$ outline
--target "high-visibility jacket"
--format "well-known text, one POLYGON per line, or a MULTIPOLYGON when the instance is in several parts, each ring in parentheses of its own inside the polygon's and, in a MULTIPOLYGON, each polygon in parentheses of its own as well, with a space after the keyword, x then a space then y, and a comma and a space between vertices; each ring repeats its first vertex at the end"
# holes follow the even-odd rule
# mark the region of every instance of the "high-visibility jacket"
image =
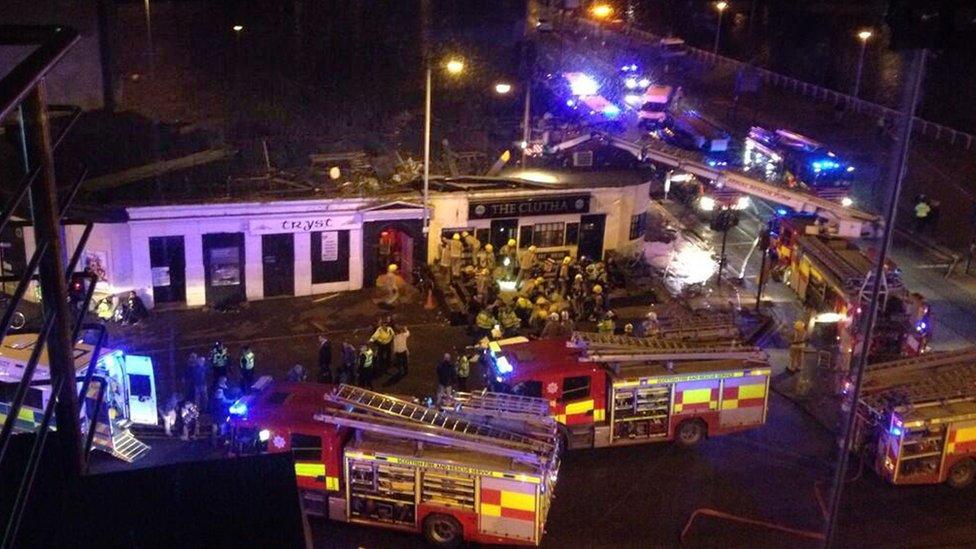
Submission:
POLYGON ((927 217, 931 211, 931 207, 927 202, 921 201, 915 205, 914 209, 916 217, 922 219, 927 217))
POLYGON ((456 366, 455 372, 457 377, 462 378, 467 378, 470 373, 470 364, 468 358, 463 355, 458 359, 456 366))
POLYGON ((496 320, 487 309, 483 309, 477 314, 475 322, 476 326, 480 329, 490 330, 496 325, 496 320))
POLYGON ((388 326, 379 326, 374 332, 371 337, 370 340, 382 345, 386 345, 391 343, 395 335, 394 330, 388 326))
POLYGON ((250 371, 254 369, 255 363, 255 356, 253 351, 249 350, 241 354, 240 361, 240 366, 242 370, 250 371))
POLYGON ((512 310, 508 309, 503 309, 500 314, 500 323, 503 328, 509 329, 514 328, 518 328, 521 322, 518 316, 512 310))
POLYGON ((516 301, 515 306, 517 309, 532 310, 533 306, 532 302, 524 296, 519 296, 516 301))
POLYGON ((612 319, 606 318, 608 319, 601 320, 597 325, 597 329, 599 333, 612 334, 615 332, 615 324, 612 319))

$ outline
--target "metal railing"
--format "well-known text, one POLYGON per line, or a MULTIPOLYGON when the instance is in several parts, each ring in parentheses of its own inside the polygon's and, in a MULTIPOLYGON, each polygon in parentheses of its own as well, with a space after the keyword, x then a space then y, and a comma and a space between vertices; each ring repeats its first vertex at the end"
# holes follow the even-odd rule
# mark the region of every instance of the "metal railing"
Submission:
MULTIPOLYGON (((776 87, 836 106, 843 105, 846 110, 866 116, 878 119, 884 118, 886 122, 891 123, 901 117, 900 112, 895 109, 814 84, 774 72, 770 70, 705 50, 685 45, 688 56, 708 65, 751 71, 759 75, 764 84, 776 87)), ((948 142, 950 145, 961 146, 968 150, 976 143, 976 135, 917 117, 914 120, 915 134, 936 141, 948 142)), ((576 28, 584 30, 594 37, 603 39, 624 37, 641 41, 649 45, 655 44, 662 38, 650 32, 627 25, 620 30, 609 29, 601 26, 598 22, 584 18, 562 19, 574 23, 576 28)))
MULTIPOLYGON (((41 286, 43 324, 15 391, 7 417, 0 431, 0 466, 5 462, 14 432, 14 424, 22 409, 27 391, 42 355, 47 350, 51 393, 20 478, 6 478, 6 486, 17 486, 16 495, 6 517, 0 548, 16 545, 19 527, 41 460, 46 440, 56 414, 58 427, 56 434, 65 457, 58 465, 70 484, 82 474, 86 458, 79 421, 79 396, 76 392, 76 365, 73 351, 74 343, 81 331, 94 288, 94 279, 89 275, 73 275, 92 230, 92 223, 87 225, 69 261, 65 262, 62 221, 85 178, 85 172, 64 192, 60 194, 55 178, 53 153, 77 119, 80 111, 70 107, 50 107, 46 104, 43 87, 45 77, 80 38, 72 28, 47 26, 0 26, 0 45, 36 46, 31 53, 0 79, 0 120, 8 120, 19 125, 25 176, 13 186, 0 215, 0 230, 7 225, 29 196, 30 223, 33 227, 36 245, 0 320, 0 344, 7 335, 14 314, 33 280, 41 286), (88 286, 75 311, 70 311, 67 281, 70 277, 88 280, 88 286), (69 114, 59 135, 53 135, 49 122, 50 114, 69 114)), ((90 359, 84 385, 89 382, 98 356, 97 349, 90 359)))

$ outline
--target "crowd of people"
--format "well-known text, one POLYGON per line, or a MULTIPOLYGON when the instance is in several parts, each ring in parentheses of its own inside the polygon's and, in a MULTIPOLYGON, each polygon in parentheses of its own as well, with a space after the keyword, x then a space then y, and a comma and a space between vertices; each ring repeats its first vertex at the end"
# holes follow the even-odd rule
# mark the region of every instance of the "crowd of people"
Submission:
POLYGON ((614 316, 609 304, 609 290, 623 285, 623 275, 611 254, 606 261, 594 261, 584 257, 575 258, 567 254, 540 254, 534 245, 521 250, 512 238, 496 253, 490 243, 482 247, 480 241, 470 233, 463 232, 442 238, 438 265, 442 273, 466 300, 467 310, 474 334, 478 340, 484 337, 505 337, 529 333, 542 337, 566 337, 573 331, 577 322, 595 322, 602 332, 614 326, 614 316))

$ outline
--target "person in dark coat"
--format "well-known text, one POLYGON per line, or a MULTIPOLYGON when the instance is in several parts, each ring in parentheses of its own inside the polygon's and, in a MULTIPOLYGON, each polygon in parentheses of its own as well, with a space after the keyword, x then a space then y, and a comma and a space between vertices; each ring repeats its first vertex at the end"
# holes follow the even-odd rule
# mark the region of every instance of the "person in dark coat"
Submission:
POLYGON ((437 366, 436 370, 438 383, 436 397, 436 403, 439 404, 446 395, 450 395, 454 382, 455 369, 452 358, 451 353, 445 353, 442 360, 437 366))
POLYGON ((319 337, 320 346, 318 353, 318 382, 330 384, 334 382, 331 368, 332 358, 332 354, 331 341, 324 335, 319 337))

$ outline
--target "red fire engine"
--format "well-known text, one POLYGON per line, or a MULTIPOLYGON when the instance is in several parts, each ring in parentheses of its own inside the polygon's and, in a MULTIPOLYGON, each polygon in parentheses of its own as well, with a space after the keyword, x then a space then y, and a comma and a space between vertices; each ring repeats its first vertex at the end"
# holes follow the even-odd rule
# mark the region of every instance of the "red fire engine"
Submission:
POLYGON ((726 434, 762 425, 766 420, 770 371, 765 354, 759 349, 737 346, 727 342, 704 346, 686 341, 575 332, 569 342, 563 339, 530 340, 519 338, 491 342, 489 352, 496 384, 514 393, 545 398, 549 401, 550 411, 558 420, 565 446, 569 448, 591 448, 673 440, 685 446, 696 445, 704 436, 726 434))
MULTIPOLYGON (((797 292, 803 304, 817 313, 812 320, 818 324, 817 328, 827 327, 833 330, 843 352, 839 355, 846 365, 853 349, 860 343, 858 331, 874 287, 874 262, 848 239, 826 235, 815 215, 777 216, 770 224, 771 233, 770 246, 779 258, 773 270, 782 274, 782 280, 797 292)), ((909 292, 902 282, 898 268, 891 261, 886 266, 879 294, 881 301, 870 354, 873 359, 882 360, 917 355, 927 350, 932 330, 929 308, 920 294, 909 292)))
POLYGON ((970 485, 976 477, 976 346, 957 351, 927 353, 920 356, 869 365, 864 374, 861 397, 858 407, 854 446, 884 479, 894 484, 928 484, 945 482, 956 489, 970 485))
POLYGON ((501 544, 538 545, 542 538, 558 471, 556 423, 546 416, 547 402, 513 395, 468 395, 456 411, 444 411, 356 387, 298 383, 271 383, 234 404, 230 421, 234 452, 290 452, 294 455, 296 476, 305 512, 335 520, 372 525, 412 532, 423 532, 432 544, 452 547, 463 541, 501 544))

